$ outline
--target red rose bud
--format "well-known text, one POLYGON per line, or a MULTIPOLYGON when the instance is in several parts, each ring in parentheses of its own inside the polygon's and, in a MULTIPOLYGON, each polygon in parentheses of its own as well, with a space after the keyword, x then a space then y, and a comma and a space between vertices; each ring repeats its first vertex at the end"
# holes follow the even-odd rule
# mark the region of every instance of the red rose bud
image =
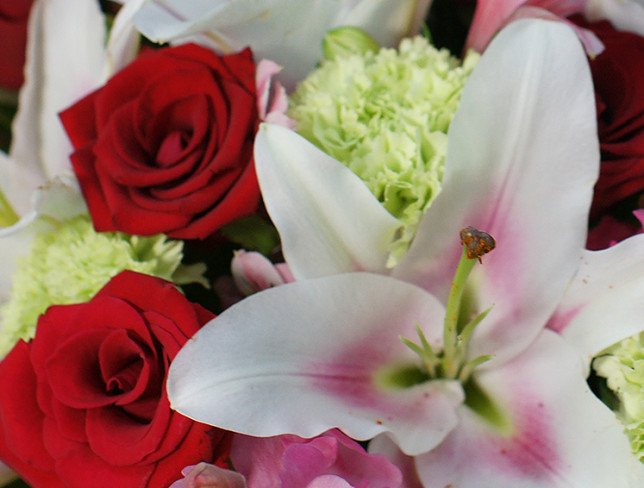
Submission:
POLYGON ((255 210, 259 199, 259 189, 252 159, 254 137, 259 124, 255 83, 255 67, 250 50, 227 56, 219 56, 200 46, 189 44, 147 52, 108 81, 106 85, 63 112, 61 118, 75 150, 71 159, 96 229, 100 231, 120 231, 141 235, 161 233, 180 239, 204 239, 224 225, 255 210))
POLYGON ((641 194, 644 190, 644 38, 633 33, 615 30, 608 21, 589 23, 576 16, 573 21, 582 26, 593 31, 605 45, 605 50, 590 62, 594 82, 598 114, 598 125, 601 153, 600 177, 595 187, 595 192, 590 217, 597 219, 611 207, 630 197, 641 194))
POLYGON ((23 71, 25 59, 28 20, 33 0, 0 0, 0 86, 12 90, 18 90, 24 81, 23 71))
POLYGON ((169 282, 142 274, 126 271, 114 277, 89 303, 53 306, 40 318, 35 338, 29 343, 19 342, 0 364, 0 459, 11 467, 34 488, 143 487, 164 487, 181 477, 181 471, 185 466, 215 459, 224 433, 209 426, 197 423, 171 410, 165 388, 165 381, 169 365, 181 347, 197 330, 215 316, 198 305, 191 303, 169 282))

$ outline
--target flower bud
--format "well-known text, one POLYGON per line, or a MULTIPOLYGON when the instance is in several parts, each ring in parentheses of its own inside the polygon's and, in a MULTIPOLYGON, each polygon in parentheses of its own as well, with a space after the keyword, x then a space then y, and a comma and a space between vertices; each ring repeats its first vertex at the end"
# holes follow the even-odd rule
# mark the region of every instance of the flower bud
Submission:
POLYGON ((356 27, 346 26, 342 26, 328 31, 323 41, 323 52, 324 56, 327 60, 331 60, 356 54, 364 54, 368 52, 378 52, 380 48, 379 44, 365 31, 356 27))

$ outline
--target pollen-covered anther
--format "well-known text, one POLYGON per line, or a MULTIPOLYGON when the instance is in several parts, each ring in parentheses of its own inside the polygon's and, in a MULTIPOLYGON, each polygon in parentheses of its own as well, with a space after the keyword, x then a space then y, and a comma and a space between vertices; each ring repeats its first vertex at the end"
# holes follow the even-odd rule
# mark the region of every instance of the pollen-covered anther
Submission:
POLYGON ((496 244, 494 238, 486 232, 480 231, 473 227, 469 226, 464 228, 460 232, 460 237, 462 245, 465 246, 467 257, 469 259, 478 259, 479 263, 482 263, 481 257, 494 249, 496 244))

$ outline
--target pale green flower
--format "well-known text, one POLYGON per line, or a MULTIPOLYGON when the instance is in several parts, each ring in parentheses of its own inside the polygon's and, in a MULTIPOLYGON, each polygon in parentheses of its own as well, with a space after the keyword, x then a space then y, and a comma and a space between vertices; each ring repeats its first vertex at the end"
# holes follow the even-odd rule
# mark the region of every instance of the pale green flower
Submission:
POLYGON ((6 354, 19 339, 29 340, 34 336, 38 318, 50 305, 87 302, 114 276, 123 270, 127 269, 182 283, 204 281, 202 274, 205 269, 204 265, 182 266, 183 241, 168 240, 164 234, 146 237, 129 235, 121 233, 97 233, 93 228, 89 216, 81 215, 70 219, 59 221, 42 216, 40 224, 50 224, 35 235, 28 253, 19 258, 16 272, 13 279, 9 301, 0 307, 2 326, 0 337, 0 357, 6 354))
POLYGON ((624 425, 631 442, 633 451, 644 463, 644 331, 638 335, 627 339, 605 350, 593 363, 593 367, 599 376, 606 378, 608 387, 614 392, 620 402, 618 414, 624 425))
POLYGON ((447 146, 447 130, 458 106, 461 91, 479 56, 472 52, 462 64, 446 50, 437 50, 421 37, 403 40, 398 50, 386 49, 327 60, 299 85, 292 97, 289 114, 296 122, 298 132, 330 155, 339 160, 359 176, 390 213, 402 221, 404 228, 392 248, 390 266, 403 255, 414 235, 420 218, 440 191, 447 146))

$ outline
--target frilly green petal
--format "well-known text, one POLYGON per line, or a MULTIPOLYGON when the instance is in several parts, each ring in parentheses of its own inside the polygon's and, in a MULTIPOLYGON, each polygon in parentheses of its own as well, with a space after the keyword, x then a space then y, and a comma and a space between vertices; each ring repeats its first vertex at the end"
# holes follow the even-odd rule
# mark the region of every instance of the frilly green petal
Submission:
POLYGON ((295 121, 299 133, 345 165, 360 177, 389 211, 404 223, 404 230, 392 245, 390 261, 391 267, 406 252, 422 216, 440 191, 447 146, 447 131, 458 105, 461 91, 478 58, 478 54, 470 53, 462 65, 445 50, 437 50, 421 37, 403 40, 398 50, 388 49, 345 56, 326 61, 299 85, 292 97, 289 114, 295 121))
POLYGON ((643 463, 644 461, 644 331, 637 336, 626 339, 602 352, 593 362, 593 368, 599 376, 606 378, 608 387, 613 391, 620 402, 618 416, 623 423, 630 440, 633 451, 643 463))
POLYGON ((30 251, 19 262, 12 284, 10 300, 0 308, 1 328, 0 333, 0 357, 4 356, 19 339, 28 340, 34 336, 38 318, 50 305, 87 302, 114 276, 124 269, 136 271, 180 283, 198 282, 208 285, 202 275, 206 267, 202 264, 182 266, 183 242, 168 239, 164 234, 146 237, 129 235, 121 233, 98 233, 94 231, 89 217, 85 215, 60 222, 39 222, 46 229, 38 233, 32 242, 30 251))

